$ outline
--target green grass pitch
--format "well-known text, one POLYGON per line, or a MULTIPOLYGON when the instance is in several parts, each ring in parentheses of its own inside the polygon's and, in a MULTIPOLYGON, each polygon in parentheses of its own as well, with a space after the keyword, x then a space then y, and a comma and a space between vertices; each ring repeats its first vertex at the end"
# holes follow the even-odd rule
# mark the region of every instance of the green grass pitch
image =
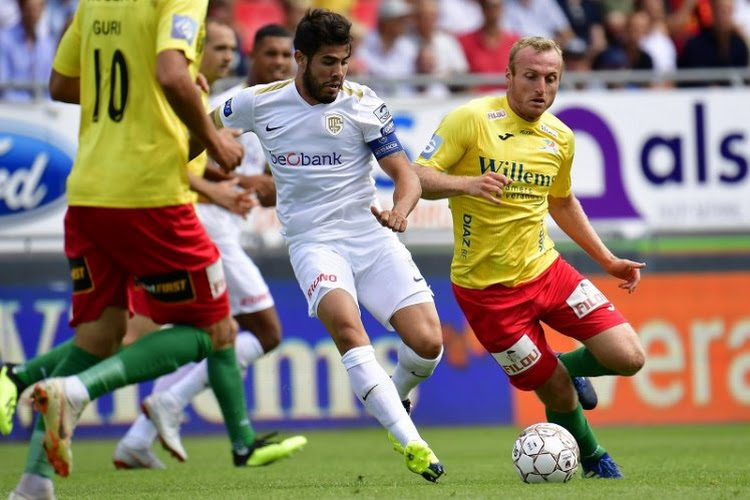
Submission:
MULTIPOLYGON (((621 466, 626 480, 584 480, 579 476, 567 484, 525 485, 517 477, 510 458, 512 444, 519 429, 504 427, 423 428, 422 432, 446 467, 447 475, 437 484, 432 484, 409 472, 397 454, 390 449, 384 431, 376 428, 305 432, 309 440, 307 447, 291 458, 264 468, 236 468, 232 466, 227 438, 218 435, 184 438, 190 459, 180 465, 160 449, 156 451, 169 468, 163 471, 115 471, 110 462, 115 440, 79 440, 74 443, 75 465, 70 478, 56 478, 56 492, 59 499, 337 499, 525 499, 680 499, 731 499, 750 498, 750 424, 729 425, 629 427, 604 427, 596 429, 597 435, 621 466)), ((22 473, 27 450, 24 443, 0 442, 0 497, 6 498, 22 473)))

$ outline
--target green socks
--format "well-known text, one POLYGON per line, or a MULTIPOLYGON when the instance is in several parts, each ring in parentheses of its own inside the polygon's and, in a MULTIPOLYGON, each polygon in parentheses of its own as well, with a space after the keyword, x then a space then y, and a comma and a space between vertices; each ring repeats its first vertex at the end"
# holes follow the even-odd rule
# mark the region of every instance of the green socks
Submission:
POLYGON ((189 326, 175 326, 145 336, 126 348, 78 375, 88 392, 91 401, 104 394, 133 383, 154 379, 164 374, 172 372, 185 363, 201 360, 211 352, 212 346, 210 337, 206 332, 198 328, 189 326))
POLYGON ((234 346, 230 348, 212 352, 207 359, 209 381, 219 404, 232 445, 233 451, 243 453, 255 440, 255 433, 249 421, 241 373, 237 364, 234 346))
POLYGON ((606 450, 600 446, 587 420, 579 403, 577 407, 574 411, 566 413, 558 413, 546 408, 546 414, 548 421, 560 425, 569 431, 577 441, 582 459, 597 459, 603 455, 606 450))
MULTIPOLYGON (((46 376, 64 376, 76 374, 100 362, 101 358, 89 353, 77 346, 71 340, 62 344, 48 353, 33 360, 35 362, 40 358, 55 351, 64 350, 64 355, 55 360, 56 367, 46 376)), ((47 477, 52 477, 53 471, 47 460, 42 443, 45 432, 43 420, 37 417, 31 439, 25 472, 47 477)))
POLYGON ((580 376, 589 377, 594 377, 608 375, 617 375, 617 372, 609 369, 600 364, 590 351, 584 346, 575 350, 560 354, 559 358, 568 371, 571 377, 576 377, 580 376))
POLYGON ((13 370, 13 376, 26 387, 28 387, 50 376, 61 361, 67 357, 73 346, 73 340, 71 339, 60 344, 46 353, 33 358, 21 364, 16 365, 13 370))

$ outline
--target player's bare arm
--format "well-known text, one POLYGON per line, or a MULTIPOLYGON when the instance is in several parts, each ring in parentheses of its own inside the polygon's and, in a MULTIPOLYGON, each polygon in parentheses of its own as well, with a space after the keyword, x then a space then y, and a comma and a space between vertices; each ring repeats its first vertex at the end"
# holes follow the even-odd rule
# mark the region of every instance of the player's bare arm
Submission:
POLYGON ((565 198, 549 196, 548 201, 550 214, 559 227, 609 274, 624 281, 617 286, 630 292, 634 292, 641 279, 640 270, 645 267, 646 263, 619 258, 612 253, 601 240, 590 223, 577 198, 572 194, 565 198))
POLYGON ((80 104, 80 77, 71 77, 63 75, 52 68, 49 83, 49 92, 53 100, 75 104, 80 104))
POLYGON ((418 178, 410 167, 409 162, 403 151, 395 153, 380 159, 379 164, 384 171, 393 180, 395 185, 393 197, 394 204, 392 209, 379 211, 376 207, 371 207, 371 211, 382 225, 391 229, 396 232, 404 232, 407 226, 406 218, 411 212, 421 196, 421 188, 418 178))
POLYGON ((276 205, 276 186, 272 176, 269 174, 262 174, 258 175, 238 175, 239 185, 246 190, 255 194, 262 207, 271 207, 276 205))
POLYGON ((252 193, 246 190, 237 189, 239 182, 238 178, 216 182, 213 182, 189 172, 188 174, 191 189, 206 197, 210 202, 220 206, 235 214, 243 216, 247 215, 258 203, 252 193))
MULTIPOLYGON (((166 50, 158 53, 156 75, 158 81, 175 113, 187 126, 193 136, 203 145, 214 160, 223 168, 229 170, 235 167, 240 163, 243 154, 242 147, 234 138, 237 134, 229 129, 223 132, 217 131, 204 111, 199 92, 188 70, 189 62, 180 50, 166 50)), ((195 149, 191 147, 191 155, 195 149)))
POLYGON ((419 178, 422 189, 422 197, 426 199, 438 199, 464 195, 469 195, 484 198, 495 204, 502 204, 500 197, 505 186, 513 182, 504 175, 490 171, 480 176, 456 176, 440 172, 432 168, 414 163, 413 168, 419 178))

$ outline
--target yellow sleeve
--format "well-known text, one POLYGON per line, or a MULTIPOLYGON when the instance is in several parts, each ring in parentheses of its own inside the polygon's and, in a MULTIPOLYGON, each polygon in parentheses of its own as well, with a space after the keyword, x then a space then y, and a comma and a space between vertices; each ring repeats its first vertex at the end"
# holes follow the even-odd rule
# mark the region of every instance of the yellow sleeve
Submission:
POLYGON ((157 54, 166 50, 181 50, 189 61, 195 61, 199 58, 202 48, 203 38, 202 34, 207 5, 207 0, 169 0, 163 5, 159 21, 156 49, 157 54))
POLYGON ((476 142, 478 135, 477 122, 473 110, 467 106, 460 106, 445 116, 428 144, 416 160, 415 163, 445 172, 450 172, 451 168, 458 163, 471 146, 472 142, 476 142))
POLYGON ((62 75, 69 77, 76 77, 80 76, 81 69, 80 58, 80 47, 81 43, 79 13, 80 9, 76 9, 76 12, 70 25, 66 30, 58 46, 53 63, 53 69, 62 75))
POLYGON ((569 196, 572 192, 572 188, 571 173, 573 160, 575 152, 575 138, 571 130, 567 134, 567 147, 560 148, 564 155, 561 165, 555 180, 550 187, 549 195, 555 197, 564 198, 569 196))

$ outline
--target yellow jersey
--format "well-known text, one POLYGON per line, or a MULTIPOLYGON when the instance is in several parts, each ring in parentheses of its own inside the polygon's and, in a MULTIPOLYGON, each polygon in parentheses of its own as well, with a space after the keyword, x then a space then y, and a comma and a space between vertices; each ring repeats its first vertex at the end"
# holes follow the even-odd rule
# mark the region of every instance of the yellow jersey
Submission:
POLYGON ((187 175, 188 130, 172 109, 156 79, 157 55, 164 50, 181 50, 190 62, 191 76, 197 75, 202 50, 207 0, 181 0, 121 1, 81 0, 71 25, 62 38, 53 65, 54 69, 64 76, 80 78, 81 113, 78 152, 66 186, 69 205, 121 208, 156 207, 182 204, 192 202, 187 175))
POLYGON ((452 213, 454 233, 454 253, 451 268, 451 282, 466 288, 483 289, 495 283, 511 287, 530 281, 542 273, 559 256, 548 233, 544 219, 548 212, 547 196, 566 197, 572 192, 570 175, 575 146, 573 132, 554 115, 546 111, 536 122, 527 122, 512 111, 505 96, 492 96, 472 100, 446 115, 426 148, 415 162, 455 176, 480 176, 489 171, 504 174, 513 181, 502 193, 500 206, 482 198, 466 195, 451 197, 448 202, 452 213))

